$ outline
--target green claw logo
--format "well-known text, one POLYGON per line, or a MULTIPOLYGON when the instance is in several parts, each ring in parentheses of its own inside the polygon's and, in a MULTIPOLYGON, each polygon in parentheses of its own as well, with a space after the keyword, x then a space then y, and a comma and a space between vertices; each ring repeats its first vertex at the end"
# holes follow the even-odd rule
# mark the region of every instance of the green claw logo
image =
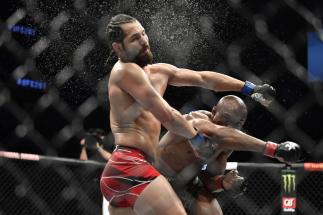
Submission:
POLYGON ((295 175, 291 174, 285 174, 287 175, 283 175, 283 188, 285 193, 289 193, 296 190, 295 175))

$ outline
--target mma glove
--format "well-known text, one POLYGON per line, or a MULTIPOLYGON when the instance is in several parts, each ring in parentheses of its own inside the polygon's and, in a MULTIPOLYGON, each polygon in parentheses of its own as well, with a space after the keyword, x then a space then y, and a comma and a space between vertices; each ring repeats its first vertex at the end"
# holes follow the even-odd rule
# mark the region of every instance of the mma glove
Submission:
POLYGON ((251 98, 265 106, 268 106, 273 100, 276 94, 276 93, 275 89, 271 86, 267 84, 260 85, 256 85, 251 82, 247 81, 246 81, 241 91, 243 94, 251 96, 251 98))
POLYGON ((209 158, 214 154, 214 146, 209 140, 209 138, 208 138, 202 134, 198 133, 193 137, 194 138, 189 139, 189 141, 191 145, 196 153, 196 154, 200 159, 205 161, 209 158))
POLYGON ((265 148, 264 155, 275 158, 282 162, 289 163, 297 162, 302 160, 303 152, 300 146, 296 143, 289 141, 284 142, 280 144, 277 144, 273 142, 268 141, 265 148))
POLYGON ((104 138, 105 138, 104 133, 105 132, 100 129, 90 129, 86 134, 84 138, 85 142, 85 146, 88 148, 97 149, 97 147, 98 145, 102 147, 104 138))
POLYGON ((210 179, 212 180, 207 180, 204 185, 205 185, 208 190, 213 194, 215 194, 219 193, 223 191, 230 191, 231 196, 235 196, 238 194, 245 192, 246 190, 247 185, 246 185, 244 177, 239 176, 237 170, 232 170, 230 171, 224 175, 214 176, 210 179))

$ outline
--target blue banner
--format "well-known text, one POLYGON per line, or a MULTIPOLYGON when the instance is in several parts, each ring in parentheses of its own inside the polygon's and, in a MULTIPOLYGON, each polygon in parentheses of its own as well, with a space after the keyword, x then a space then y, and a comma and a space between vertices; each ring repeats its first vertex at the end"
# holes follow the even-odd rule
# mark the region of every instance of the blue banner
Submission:
POLYGON ((307 36, 308 36, 307 56, 308 60, 308 81, 323 81, 323 42, 319 37, 319 36, 318 32, 309 32, 307 36))

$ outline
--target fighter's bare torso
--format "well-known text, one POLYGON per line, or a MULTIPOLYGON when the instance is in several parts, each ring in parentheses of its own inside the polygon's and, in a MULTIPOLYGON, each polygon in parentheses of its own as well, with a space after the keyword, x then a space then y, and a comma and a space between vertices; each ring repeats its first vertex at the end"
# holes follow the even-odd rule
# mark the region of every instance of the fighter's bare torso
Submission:
MULTIPOLYGON (((189 166, 195 162, 200 162, 200 161, 196 153, 190 144, 187 139, 174 134, 170 132, 167 132, 160 141, 157 152, 156 161, 155 165, 156 165, 158 170, 159 170, 165 175, 170 177, 174 176, 180 172, 185 168, 189 166)), ((195 111, 197 112, 192 112, 186 115, 185 116, 187 120, 199 119, 203 119, 210 120, 211 113, 207 111, 195 111)))
MULTIPOLYGON (((152 113, 146 110, 130 95, 118 86, 118 80, 127 78, 119 71, 130 64, 119 62, 116 63, 111 72, 109 80, 108 90, 110 105, 110 125, 115 138, 115 144, 137 148, 152 156, 154 156, 156 145, 158 144, 161 126, 160 122, 155 117, 152 113)), ((155 64, 151 65, 147 65, 143 69, 146 77, 157 92, 162 96, 166 89, 169 77, 163 69, 167 69, 167 66, 162 64, 155 64)), ((139 91, 142 89, 134 89, 139 91)))

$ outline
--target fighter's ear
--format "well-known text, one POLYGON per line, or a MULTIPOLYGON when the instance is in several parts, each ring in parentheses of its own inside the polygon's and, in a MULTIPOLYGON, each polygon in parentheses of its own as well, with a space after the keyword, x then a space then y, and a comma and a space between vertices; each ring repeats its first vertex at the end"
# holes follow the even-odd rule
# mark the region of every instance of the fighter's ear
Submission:
POLYGON ((122 50, 122 46, 121 43, 115 42, 113 42, 112 45, 113 50, 114 50, 117 55, 118 56, 119 56, 122 50))
POLYGON ((217 106, 213 106, 212 110, 212 114, 215 114, 217 111, 217 106))

